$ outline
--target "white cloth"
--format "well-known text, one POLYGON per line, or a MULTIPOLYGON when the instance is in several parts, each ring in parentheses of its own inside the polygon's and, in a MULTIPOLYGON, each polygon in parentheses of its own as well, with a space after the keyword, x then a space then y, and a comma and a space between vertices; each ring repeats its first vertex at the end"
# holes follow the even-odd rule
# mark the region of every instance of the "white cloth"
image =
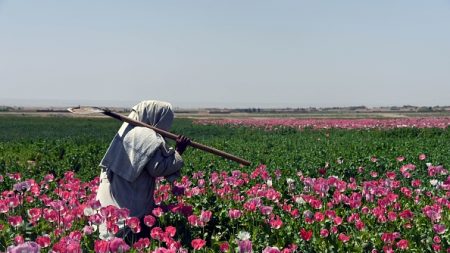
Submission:
MULTIPOLYGON (((183 163, 181 156, 171 148, 167 148, 164 138, 150 129, 141 127, 134 127, 124 123, 114 138, 100 164, 102 168, 102 172, 100 176, 100 184, 97 194, 97 198, 103 206, 113 205, 119 208, 126 208, 130 210, 130 216, 132 216, 140 218, 150 213, 154 204, 153 194, 155 189, 155 177, 165 176, 169 181, 173 181, 178 176, 183 163)), ((154 101, 143 101, 134 107, 130 115, 131 118, 156 126, 161 129, 168 130, 172 124, 173 114, 170 104, 164 102, 154 101)), ((99 228, 101 238, 108 238, 105 224, 101 224, 99 228)))
MULTIPOLYGON (((163 156, 168 156, 173 155, 174 149, 165 149, 165 143, 164 138, 151 129, 143 127, 135 127, 127 123, 123 123, 117 134, 116 134, 100 164, 101 167, 105 168, 118 175, 132 183, 141 173, 143 169, 150 159, 155 151, 163 147, 166 152, 163 156)), ((134 106, 129 116, 131 118, 154 126, 167 131, 171 126, 174 117, 171 105, 169 103, 157 101, 144 101, 134 106)))

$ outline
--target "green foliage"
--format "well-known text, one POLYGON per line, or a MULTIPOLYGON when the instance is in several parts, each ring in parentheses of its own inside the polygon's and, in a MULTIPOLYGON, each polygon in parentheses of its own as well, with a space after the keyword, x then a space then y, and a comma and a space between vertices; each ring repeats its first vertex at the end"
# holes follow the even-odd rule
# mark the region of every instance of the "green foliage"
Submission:
MULTIPOLYGON (((388 167, 395 166, 395 157, 402 155, 410 162, 419 163, 418 155, 422 153, 427 154, 427 161, 449 167, 450 161, 450 129, 424 129, 406 128, 386 130, 349 130, 335 129, 323 130, 282 128, 271 131, 253 128, 195 125, 189 119, 176 119, 172 131, 190 137, 194 140, 242 157, 252 162, 251 170, 259 164, 266 164, 269 170, 281 169, 286 176, 299 170, 308 175, 318 176, 317 170, 329 163, 328 174, 347 177, 357 176, 357 168, 361 166, 382 171, 388 167), (370 161, 371 156, 380 157, 379 162, 375 164, 370 161)), ((66 170, 74 170, 82 180, 89 180, 99 174, 98 165, 115 133, 120 126, 120 122, 111 119, 99 118, 37 117, 12 116, 1 116, 0 124, 0 173, 21 171, 25 176, 41 176, 51 172, 60 177, 66 170)), ((195 149, 190 148, 184 155, 186 165, 183 173, 188 174, 200 170, 232 170, 240 168, 238 164, 195 149)), ((169 145, 175 144, 170 140, 169 145)))

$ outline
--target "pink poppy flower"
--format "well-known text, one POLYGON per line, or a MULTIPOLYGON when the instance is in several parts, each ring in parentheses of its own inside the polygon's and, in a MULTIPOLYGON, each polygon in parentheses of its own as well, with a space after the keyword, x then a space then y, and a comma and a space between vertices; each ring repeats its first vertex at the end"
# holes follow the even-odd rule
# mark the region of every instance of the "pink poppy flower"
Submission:
POLYGON ((57 211, 54 211, 56 210, 46 208, 45 210, 44 208, 43 217, 44 219, 52 223, 58 220, 59 215, 58 215, 57 211))
POLYGON ((164 231, 159 227, 154 227, 151 231, 151 238, 152 238, 156 240, 161 241, 164 237, 164 231))
POLYGON ((230 248, 230 247, 228 243, 229 242, 222 242, 221 244, 220 242, 219 248, 221 252, 228 252, 230 248))
POLYGON ((156 209, 155 207, 152 211, 152 214, 156 217, 161 217, 164 213, 162 209, 163 208, 158 207, 156 209))
POLYGON ((192 216, 191 214, 188 218, 188 222, 189 222, 191 226, 199 226, 201 225, 201 221, 200 220, 197 216, 193 214, 192 216))
POLYGON ((239 219, 237 218, 241 217, 242 213, 240 210, 236 209, 230 209, 228 213, 229 217, 232 219, 239 219))
POLYGON ((435 233, 440 234, 444 234, 446 230, 446 228, 444 224, 434 224, 433 227, 433 231, 434 229, 435 233))
POLYGON ((11 226, 16 227, 17 227, 23 224, 23 220, 21 216, 9 216, 8 218, 8 222, 11 226))
POLYGON ((14 237, 14 241, 16 245, 18 245, 24 243, 24 239, 23 236, 19 235, 18 235, 14 237))
POLYGON ((141 252, 146 248, 150 246, 150 242, 149 238, 140 238, 137 242, 133 244, 133 248, 137 249, 137 251, 138 249, 140 253, 141 252))
POLYGON ((392 222, 396 220, 397 218, 397 214, 395 212, 391 211, 388 213, 388 220, 392 222))
POLYGON ((320 236, 324 238, 328 237, 329 233, 330 232, 326 229, 321 229, 320 232, 320 236))
POLYGON ((386 171, 386 177, 392 180, 395 179, 396 175, 396 173, 392 171, 388 171, 387 173, 386 171))
POLYGON ((391 245, 387 245, 383 246, 383 252, 386 253, 395 253, 391 245))
POLYGON ((336 225, 341 225, 343 220, 341 217, 337 216, 333 219, 333 220, 336 225))
POLYGON ((319 174, 324 175, 326 174, 327 170, 328 169, 321 167, 323 168, 319 168, 318 170, 319 174))
POLYGON ((106 222, 107 226, 107 230, 112 233, 115 234, 119 231, 119 226, 113 221, 108 221, 106 222))
POLYGON ((80 241, 81 241, 82 237, 82 235, 81 231, 72 231, 71 233, 70 231, 69 237, 75 240, 80 241))
POLYGON ((338 237, 339 240, 345 243, 349 241, 350 240, 350 236, 345 235, 344 233, 340 233, 338 237))
POLYGON ((9 207, 6 200, 4 200, 0 199, 0 215, 1 213, 5 213, 9 212, 9 207))
POLYGON ((409 243, 406 239, 402 239, 396 243, 397 248, 400 248, 398 249, 404 250, 408 249, 409 245, 409 243))
POLYGON ((441 251, 441 245, 439 244, 433 244, 432 246, 433 250, 437 252, 441 251))
POLYGON ((303 227, 300 232, 300 235, 303 240, 307 241, 311 240, 313 233, 313 231, 311 230, 305 230, 303 227))
POLYGON ((276 229, 280 229, 283 224, 283 223, 280 217, 278 215, 276 216, 269 221, 269 223, 271 227, 271 228, 276 229))
POLYGON ((176 228, 172 226, 169 226, 165 228, 165 232, 171 237, 174 237, 176 233, 176 228))
POLYGON ((316 212, 314 215, 314 218, 316 222, 321 222, 325 219, 325 215, 324 214, 320 212, 316 212))
POLYGON ((67 237, 64 237, 58 242, 54 244, 52 249, 53 249, 54 252, 66 252, 81 253, 81 246, 79 241, 66 236, 67 237))
POLYGON ((208 210, 206 211, 204 211, 202 210, 199 218, 201 222, 202 221, 204 223, 206 223, 210 221, 212 214, 212 212, 208 210))
POLYGON ((365 227, 365 225, 363 221, 359 220, 358 219, 355 223, 355 225, 358 231, 360 231, 364 229, 365 227))
POLYGON ((440 244, 441 242, 441 238, 437 235, 433 237, 433 242, 437 244, 440 244))
POLYGON ((126 252, 130 250, 130 248, 125 242, 122 238, 113 238, 110 242, 109 247, 112 253, 116 252, 119 253, 126 252))
POLYGON ((242 240, 244 241, 239 241, 238 243, 238 247, 239 253, 252 253, 253 249, 252 248, 252 242, 249 240, 242 240))
POLYGON ((24 252, 31 253, 39 253, 40 251, 40 247, 37 243, 33 242, 26 242, 15 246, 10 246, 7 248, 7 252, 10 253, 20 253, 24 252))
POLYGON ((261 214, 266 215, 270 215, 272 213, 273 207, 269 206, 261 206, 260 209, 261 214))
POLYGON ((155 224, 156 220, 154 216, 150 215, 146 215, 144 218, 144 224, 149 227, 151 227, 155 224))
POLYGON ((89 216, 89 218, 88 218, 90 222, 91 222, 95 225, 98 225, 102 223, 103 221, 103 217, 99 214, 96 214, 89 216))
POLYGON ((399 156, 395 159, 399 162, 401 162, 405 160, 405 157, 403 156, 399 156))
POLYGON ((204 247, 206 243, 206 241, 202 239, 196 238, 198 239, 195 239, 191 241, 191 246, 195 249, 193 250, 198 250, 204 247))
POLYGON ((36 239, 36 243, 42 248, 48 248, 46 247, 50 246, 51 240, 49 236, 45 235, 43 236, 38 236, 36 239))
POLYGON ((265 248, 262 252, 263 253, 280 253, 281 251, 276 247, 269 247, 269 246, 265 248))
POLYGON ((34 222, 35 222, 40 219, 40 218, 42 214, 42 209, 40 208, 32 208, 28 210, 28 216, 29 216, 31 221, 34 222))
POLYGON ((94 251, 97 253, 108 253, 109 251, 109 243, 108 241, 100 240, 96 240, 94 244, 94 251))
POLYGON ((90 235, 94 232, 94 228, 91 226, 86 225, 83 229, 83 234, 86 235, 90 235))
POLYGON ((141 230, 140 224, 140 220, 136 217, 129 217, 126 221, 126 225, 131 228, 132 232, 135 233, 139 233, 141 230))

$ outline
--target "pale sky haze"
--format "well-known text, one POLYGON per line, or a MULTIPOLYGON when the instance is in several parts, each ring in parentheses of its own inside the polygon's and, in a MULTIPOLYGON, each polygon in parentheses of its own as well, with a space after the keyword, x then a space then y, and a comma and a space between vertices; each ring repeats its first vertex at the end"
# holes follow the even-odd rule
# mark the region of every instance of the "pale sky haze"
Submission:
POLYGON ((274 107, 343 106, 358 105, 375 106, 398 105, 450 105, 450 0, 425 1, 421 0, 337 1, 267 1, 263 0, 233 1, 188 1, 184 0, 146 1, 83 0, 71 1, 43 0, 37 1, 0 0, 0 104, 83 103, 116 106, 130 106, 144 99, 166 100, 179 107, 274 107))

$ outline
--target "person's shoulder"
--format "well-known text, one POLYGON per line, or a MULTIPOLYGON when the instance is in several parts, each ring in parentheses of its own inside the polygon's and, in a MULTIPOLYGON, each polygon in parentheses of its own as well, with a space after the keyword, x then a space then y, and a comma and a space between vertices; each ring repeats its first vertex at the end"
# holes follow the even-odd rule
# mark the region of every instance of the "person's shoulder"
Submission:
POLYGON ((157 133, 153 130, 149 128, 145 127, 135 127, 129 132, 133 132, 133 134, 138 135, 140 135, 150 137, 157 137, 157 133))

